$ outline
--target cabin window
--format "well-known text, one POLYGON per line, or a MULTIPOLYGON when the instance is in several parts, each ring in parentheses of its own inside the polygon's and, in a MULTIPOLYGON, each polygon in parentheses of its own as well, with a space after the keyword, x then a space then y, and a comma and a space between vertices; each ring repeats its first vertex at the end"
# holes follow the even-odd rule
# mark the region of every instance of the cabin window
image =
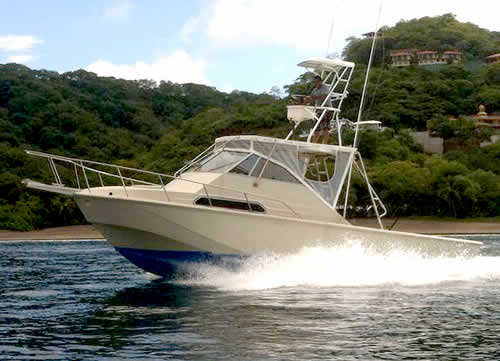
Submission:
MULTIPOLYGON (((289 171, 279 165, 276 164, 271 161, 269 161, 265 167, 262 176, 264 178, 282 181, 292 183, 300 183, 289 171)), ((255 177, 258 177, 264 166, 267 160, 260 158, 256 166, 251 175, 255 177)))
MULTIPOLYGON (((252 155, 239 164, 230 171, 232 173, 247 175, 254 177, 258 177, 264 166, 266 162, 266 160, 257 156, 253 154, 252 155)), ((262 175, 263 178, 277 180, 292 183, 300 183, 291 173, 282 167, 276 164, 271 161, 269 161, 266 166, 262 175)))
POLYGON ((223 173, 237 163, 247 156, 247 153, 237 152, 224 151, 214 154, 203 159, 199 162, 194 165, 190 170, 204 172, 223 173))
POLYGON ((196 200, 195 204, 199 205, 210 206, 232 209, 248 211, 257 212, 263 213, 265 210, 259 203, 242 201, 224 199, 222 198, 215 198, 211 197, 209 198, 205 197, 201 197, 196 200))
POLYGON ((321 182, 329 181, 333 177, 335 168, 335 157, 329 156, 314 156, 309 158, 306 171, 305 176, 308 180, 311 180, 321 182))
POLYGON ((253 154, 246 159, 242 162, 233 168, 233 169, 229 172, 238 174, 249 175, 250 172, 254 166, 259 157, 253 154))

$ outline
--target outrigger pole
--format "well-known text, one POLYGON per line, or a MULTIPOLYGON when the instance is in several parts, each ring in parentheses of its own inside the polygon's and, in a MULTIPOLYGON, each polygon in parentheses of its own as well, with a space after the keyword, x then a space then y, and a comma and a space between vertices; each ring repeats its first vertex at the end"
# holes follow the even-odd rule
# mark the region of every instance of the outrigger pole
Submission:
POLYGON ((356 148, 359 142, 358 138, 359 126, 361 121, 362 111, 363 113, 364 102, 369 75, 373 58, 374 50, 378 31, 382 6, 382 0, 381 0, 379 10, 376 27, 374 33, 371 49, 368 65, 363 88, 362 95, 359 108, 358 115, 356 123, 354 143, 353 146, 356 148))
MULTIPOLYGON (((359 127, 363 110, 366 91, 370 70, 373 58, 374 51, 379 25, 382 8, 382 0, 381 0, 375 29, 371 48, 369 60, 362 93, 355 130, 355 134, 353 143, 353 147, 357 147, 359 142, 359 127)), ((376 199, 380 200, 373 190, 368 180, 362 159, 359 157, 362 167, 362 174, 367 184, 374 211, 375 211, 380 228, 384 229, 376 203, 376 199)), ((356 153, 358 156, 360 152, 356 152, 351 160, 346 187, 346 191, 343 216, 346 217, 347 213, 347 206, 353 165, 356 161, 356 153)), ((356 165, 359 170, 360 167, 356 165)))
POLYGON ((327 47, 325 57, 329 58, 329 52, 330 48, 331 40, 333 34, 334 24, 335 17, 333 15, 332 20, 331 26, 330 28, 330 32, 329 34, 327 47))

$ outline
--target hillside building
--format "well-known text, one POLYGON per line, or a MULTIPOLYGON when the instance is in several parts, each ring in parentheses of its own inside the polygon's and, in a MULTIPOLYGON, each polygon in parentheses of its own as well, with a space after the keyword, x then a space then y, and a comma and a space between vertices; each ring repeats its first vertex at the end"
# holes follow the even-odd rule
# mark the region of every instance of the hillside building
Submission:
POLYGON ((450 62, 454 63, 458 62, 462 60, 462 52, 460 51, 446 51, 442 53, 441 59, 442 61, 447 63, 450 62))
POLYGON ((401 49, 397 50, 391 51, 392 65, 393 67, 408 66, 410 65, 412 60, 414 56, 415 50, 409 49, 401 49))
POLYGON ((500 114, 498 113, 492 113, 490 114, 486 113, 484 105, 480 105, 479 108, 479 112, 476 114, 472 115, 472 117, 475 123, 476 127, 485 127, 494 128, 492 129, 500 130, 500 114))
POLYGON ((436 153, 440 154, 444 153, 444 139, 436 136, 432 136, 429 131, 421 131, 419 132, 410 132, 410 136, 413 138, 416 143, 422 145, 424 152, 429 153, 436 153))
POLYGON ((425 50, 427 51, 420 51, 416 52, 416 56, 418 65, 423 65, 440 63, 439 62, 440 59, 437 51, 429 51, 425 50))
POLYGON ((500 63, 500 53, 496 54, 494 54, 487 57, 486 56, 486 61, 488 64, 493 63, 500 63))
POLYGON ((408 66, 411 64, 422 65, 445 64, 452 62, 455 63, 462 60, 462 51, 446 51, 441 53, 437 51, 431 50, 407 49, 399 49, 391 51, 392 66, 395 67, 408 66))
MULTIPOLYGON (((476 146, 484 147, 495 143, 500 142, 500 113, 486 113, 485 106, 480 104, 479 108, 479 112, 470 116, 473 120, 476 128, 493 128, 493 134, 488 141, 484 141, 480 143, 478 141, 466 144, 456 138, 444 139, 440 137, 434 132, 430 130, 419 132, 411 132, 410 134, 416 143, 423 145, 424 152, 431 153, 444 153, 452 151, 469 151, 476 146)), ((456 117, 450 115, 448 119, 456 119, 456 117)))

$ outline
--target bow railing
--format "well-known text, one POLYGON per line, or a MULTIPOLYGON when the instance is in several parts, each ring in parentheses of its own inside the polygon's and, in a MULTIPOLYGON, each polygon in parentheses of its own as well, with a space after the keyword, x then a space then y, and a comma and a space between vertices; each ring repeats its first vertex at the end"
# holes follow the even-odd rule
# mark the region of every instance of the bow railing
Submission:
POLYGON ((252 201, 265 202, 284 216, 299 218, 304 218, 288 204, 281 200, 257 194, 214 185, 167 174, 113 164, 68 157, 35 151, 26 150, 26 154, 46 159, 55 181, 52 185, 60 187, 73 187, 75 191, 85 189, 91 194, 97 182, 97 187, 120 186, 126 198, 132 198, 131 190, 144 186, 150 189, 154 187, 162 190, 167 202, 173 202, 176 192, 167 190, 167 184, 174 180, 200 185, 200 195, 208 198, 208 205, 212 206, 214 198, 230 195, 233 200, 235 195, 239 200, 248 203, 248 209, 252 210, 252 201), (67 166, 61 172, 58 168, 59 162, 67 166))

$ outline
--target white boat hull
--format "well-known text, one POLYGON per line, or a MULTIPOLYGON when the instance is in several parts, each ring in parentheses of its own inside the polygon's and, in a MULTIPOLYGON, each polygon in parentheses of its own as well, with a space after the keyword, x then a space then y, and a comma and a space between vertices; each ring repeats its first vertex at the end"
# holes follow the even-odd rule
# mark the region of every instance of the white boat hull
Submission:
POLYGON ((193 261, 218 261, 232 256, 240 257, 264 252, 293 253, 304 247, 313 246, 335 246, 350 243, 358 243, 380 253, 385 253, 398 250, 416 252, 426 256, 472 256, 479 253, 480 242, 468 241, 435 236, 381 230, 356 226, 259 214, 201 206, 160 202, 144 201, 75 194, 75 199, 88 221, 94 224, 114 247, 134 264, 150 272, 165 276, 171 275, 181 263, 193 261))

